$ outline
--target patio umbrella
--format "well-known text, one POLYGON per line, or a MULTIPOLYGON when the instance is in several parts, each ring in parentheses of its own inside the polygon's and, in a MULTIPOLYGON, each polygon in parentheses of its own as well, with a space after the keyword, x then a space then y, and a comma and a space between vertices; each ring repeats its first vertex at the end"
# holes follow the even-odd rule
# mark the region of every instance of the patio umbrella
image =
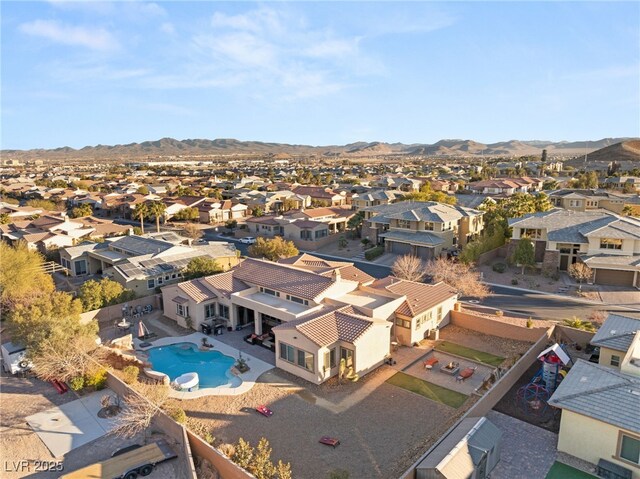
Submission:
POLYGON ((140 321, 138 327, 138 338, 144 338, 148 336, 149 335, 149 331, 142 321, 140 321))

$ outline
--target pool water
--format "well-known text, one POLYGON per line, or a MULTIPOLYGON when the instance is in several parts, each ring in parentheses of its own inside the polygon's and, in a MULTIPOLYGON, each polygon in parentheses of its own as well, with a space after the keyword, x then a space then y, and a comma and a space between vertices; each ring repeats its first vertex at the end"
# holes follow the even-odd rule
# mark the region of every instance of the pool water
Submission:
POLYGON ((171 345, 151 348, 147 351, 153 370, 167 374, 172 382, 179 376, 186 373, 195 372, 199 374, 199 388, 213 388, 221 386, 236 387, 243 383, 240 378, 231 374, 230 369, 235 364, 235 359, 214 349, 201 352, 195 343, 177 343, 171 345))

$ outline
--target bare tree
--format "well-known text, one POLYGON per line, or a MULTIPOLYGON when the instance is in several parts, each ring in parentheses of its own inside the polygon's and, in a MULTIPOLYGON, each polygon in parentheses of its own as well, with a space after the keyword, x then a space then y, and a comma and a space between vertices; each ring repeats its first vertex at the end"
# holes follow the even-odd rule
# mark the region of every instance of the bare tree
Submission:
POLYGON ((577 262, 568 267, 568 274, 572 277, 578 281, 579 285, 578 291, 581 291, 582 282, 588 280, 592 277, 592 270, 585 263, 577 262))
POLYGON ((195 224, 191 223, 186 223, 182 228, 185 235, 189 238, 193 240, 197 240, 203 236, 202 230, 198 228, 195 224))
POLYGON ((96 347, 95 341, 90 338, 80 337, 75 339, 73 347, 62 347, 55 341, 48 339, 41 342, 37 354, 30 355, 29 359, 32 364, 33 372, 41 379, 47 381, 53 380, 68 381, 74 377, 83 376, 98 367, 100 359, 104 358, 105 350, 96 347))
POLYGON ((397 278, 411 281, 420 282, 425 276, 425 265, 423 261, 417 257, 412 255, 405 255, 398 258, 394 263, 392 267, 392 274, 397 278))
POLYGON ((135 390, 130 392, 125 398, 125 403, 121 412, 117 417, 116 424, 110 433, 120 436, 130 438, 147 429, 153 419, 167 400, 169 396, 169 385, 138 383, 135 387, 135 390))
POLYGON ((489 290, 487 286, 480 281, 480 275, 475 271, 470 266, 460 262, 454 262, 444 258, 438 258, 427 263, 425 270, 427 274, 432 276, 435 282, 444 282, 455 288, 463 296, 469 296, 481 299, 489 295, 489 290))

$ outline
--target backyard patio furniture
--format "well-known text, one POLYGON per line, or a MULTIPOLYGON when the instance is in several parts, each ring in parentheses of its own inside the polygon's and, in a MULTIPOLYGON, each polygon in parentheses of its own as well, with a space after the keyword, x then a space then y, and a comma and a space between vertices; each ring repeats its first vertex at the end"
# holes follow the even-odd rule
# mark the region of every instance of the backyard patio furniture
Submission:
POLYGON ((266 417, 270 417, 273 415, 273 411, 269 409, 266 405, 258 405, 260 406, 256 407, 256 411, 266 417))
POLYGON ((470 377, 473 375, 477 368, 478 367, 470 367, 463 369, 456 378, 456 381, 460 381, 461 382, 470 377))
POLYGON ((329 437, 327 436, 322 436, 319 441, 320 443, 331 446, 334 448, 341 443, 338 439, 329 437))
POLYGON ((433 357, 423 362, 423 364, 426 370, 431 370, 435 364, 436 364, 440 361, 437 358, 433 357))

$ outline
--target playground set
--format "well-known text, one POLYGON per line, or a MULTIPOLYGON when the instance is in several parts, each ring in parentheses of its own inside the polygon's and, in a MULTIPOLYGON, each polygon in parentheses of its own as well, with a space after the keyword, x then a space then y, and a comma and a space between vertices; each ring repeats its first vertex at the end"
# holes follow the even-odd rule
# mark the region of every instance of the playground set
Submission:
POLYGON ((548 413, 548 401, 559 384, 566 377, 567 369, 572 362, 572 360, 560 344, 556 343, 554 345, 546 349, 539 354, 537 359, 541 364, 540 368, 529 383, 519 388, 516 394, 516 405, 525 415, 541 417, 548 413))

